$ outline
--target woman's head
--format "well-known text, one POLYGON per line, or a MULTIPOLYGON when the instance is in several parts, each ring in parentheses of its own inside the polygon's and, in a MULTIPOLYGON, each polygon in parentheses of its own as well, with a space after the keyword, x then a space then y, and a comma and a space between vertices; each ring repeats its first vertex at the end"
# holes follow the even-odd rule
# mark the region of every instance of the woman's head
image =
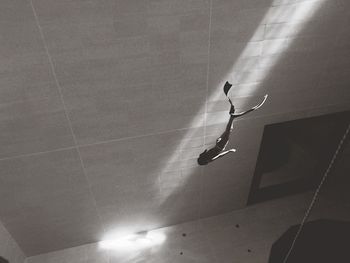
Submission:
POLYGON ((206 153, 207 153, 207 150, 204 151, 204 152, 200 154, 197 160, 198 164, 201 165, 207 165, 209 162, 208 157, 206 153))

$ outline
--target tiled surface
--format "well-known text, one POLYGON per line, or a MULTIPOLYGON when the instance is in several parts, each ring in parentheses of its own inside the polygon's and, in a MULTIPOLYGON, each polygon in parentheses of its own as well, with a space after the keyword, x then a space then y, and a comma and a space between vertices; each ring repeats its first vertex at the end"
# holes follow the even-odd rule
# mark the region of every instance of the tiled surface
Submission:
POLYGON ((46 251, 59 249, 63 246, 69 247, 81 242, 94 241, 96 237, 103 229, 100 223, 93 198, 90 192, 88 183, 83 173, 76 149, 72 149, 5 160, 0 161, 0 169, 2 173, 0 179, 0 212, 1 220, 14 238, 19 241, 25 254, 37 254, 46 251))
POLYGON ((48 47, 53 57, 73 127, 79 144, 84 144, 187 127, 201 106, 206 94, 206 75, 208 27, 208 1, 193 1, 193 7, 161 1, 165 3, 134 1, 131 5, 126 1, 97 1, 83 3, 70 1, 64 2, 35 0, 34 4, 43 24, 43 30, 47 39, 48 47), (53 3, 59 10, 56 15, 52 14, 53 3), (63 21, 61 16, 57 16, 62 12, 69 18, 63 21), (163 6, 167 8, 162 12, 156 11, 163 6))
POLYGON ((28 1, 12 1, 6 0, 1 2, 1 20, 0 33, 1 37, 0 56, 0 134, 0 142, 1 146, 0 153, 0 159, 3 158, 66 147, 73 145, 72 136, 69 129, 57 88, 53 82, 47 57, 28 1))
POLYGON ((25 257, 23 253, 15 241, 9 233, 5 228, 3 224, 0 221, 0 255, 1 257, 6 259, 10 262, 19 263, 24 263, 25 259, 25 257))
POLYGON ((276 122, 350 109, 349 74, 349 2, 344 0, 146 0, 59 1, 49 0, 5 0, 0 2, 0 145, 0 196, 0 218, 25 252, 30 255, 99 240, 104 235, 102 229, 109 231, 135 231, 151 229, 231 211, 245 206, 264 125, 276 122), (196 156, 207 146, 211 145, 221 132, 228 117, 227 111, 229 106, 222 93, 222 85, 227 79, 235 84, 231 95, 239 111, 256 104, 266 92, 270 96, 264 107, 236 123, 230 146, 237 148, 237 152, 221 159, 202 169, 196 165, 196 156), (56 84, 45 48, 46 43, 58 82, 56 84), (42 38, 31 7, 33 3, 45 42, 42 38))
POLYGON ((84 161, 86 172, 92 187, 101 216, 108 230, 123 226, 140 232, 144 227, 151 229, 157 226, 169 224, 170 220, 182 221, 191 220, 198 218, 200 182, 200 174, 196 164, 196 156, 191 156, 188 152, 200 150, 202 143, 194 141, 202 136, 203 129, 193 129, 190 134, 193 139, 192 147, 188 146, 182 149, 175 149, 174 145, 179 145, 188 131, 181 131, 154 136, 143 137, 136 139, 120 141, 84 147, 79 148, 84 161), (167 153, 174 152, 174 156, 170 159, 167 153), (149 221, 150 215, 153 219, 149 221), (114 214, 111 210, 117 211, 114 214))
MULTIPOLYGON (((313 193, 307 193, 269 202, 217 216, 172 226, 155 230, 153 233, 163 234, 166 238, 164 243, 150 248, 128 251, 120 249, 116 250, 104 250, 100 248, 98 243, 91 244, 27 258, 27 263, 58 262, 102 262, 106 263, 119 262, 165 262, 205 262, 224 263, 228 262, 267 263, 272 244, 292 225, 299 224, 313 193)), ((350 216, 349 210, 343 207, 327 206, 322 205, 323 209, 316 205, 311 219, 328 218, 342 220, 349 220, 350 216)))

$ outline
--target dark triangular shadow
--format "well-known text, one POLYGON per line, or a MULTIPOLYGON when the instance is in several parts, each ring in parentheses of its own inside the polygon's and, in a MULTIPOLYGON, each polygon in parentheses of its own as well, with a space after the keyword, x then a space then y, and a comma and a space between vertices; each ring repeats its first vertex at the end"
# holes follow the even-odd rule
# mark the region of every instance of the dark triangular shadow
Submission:
MULTIPOLYGON (((344 262, 350 262, 350 255, 349 251, 350 245, 350 222, 321 219, 306 223, 303 227, 301 232, 296 241, 293 249, 288 258, 288 263, 297 263, 310 262, 324 263, 335 262, 339 263, 344 262)), ((294 225, 289 228, 272 246, 270 254, 269 263, 283 263, 300 225, 294 225)))

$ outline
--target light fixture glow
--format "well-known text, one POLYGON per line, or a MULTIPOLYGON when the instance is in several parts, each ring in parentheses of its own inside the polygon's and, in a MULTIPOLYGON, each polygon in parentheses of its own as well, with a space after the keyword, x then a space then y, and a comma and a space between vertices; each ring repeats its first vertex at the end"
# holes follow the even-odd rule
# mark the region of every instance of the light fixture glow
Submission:
POLYGON ((99 243, 99 247, 104 250, 114 250, 125 251, 125 252, 129 251, 140 250, 149 248, 160 245, 167 239, 164 234, 158 231, 152 231, 148 232, 128 235, 124 237, 120 238, 112 238, 106 239, 100 242, 99 243))

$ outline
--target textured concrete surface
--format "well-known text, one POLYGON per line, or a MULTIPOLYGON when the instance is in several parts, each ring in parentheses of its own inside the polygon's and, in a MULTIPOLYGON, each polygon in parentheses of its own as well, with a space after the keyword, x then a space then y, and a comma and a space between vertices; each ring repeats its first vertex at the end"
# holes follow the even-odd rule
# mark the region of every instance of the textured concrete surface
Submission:
POLYGON ((349 75, 349 2, 344 0, 183 0, 179 1, 163 0, 132 1, 128 0, 62 0, 3 0, 0 4, 0 145, 0 219, 27 255, 34 255, 100 240, 111 231, 130 232, 152 229, 228 212, 245 207, 264 125, 272 123, 345 110, 350 108, 349 75), (227 79, 235 85, 231 96, 239 111, 257 103, 265 93, 269 93, 269 100, 261 110, 237 121, 230 146, 237 148, 238 152, 203 168, 197 167, 196 156, 214 142, 224 127, 229 106, 222 93, 222 85, 227 79))

